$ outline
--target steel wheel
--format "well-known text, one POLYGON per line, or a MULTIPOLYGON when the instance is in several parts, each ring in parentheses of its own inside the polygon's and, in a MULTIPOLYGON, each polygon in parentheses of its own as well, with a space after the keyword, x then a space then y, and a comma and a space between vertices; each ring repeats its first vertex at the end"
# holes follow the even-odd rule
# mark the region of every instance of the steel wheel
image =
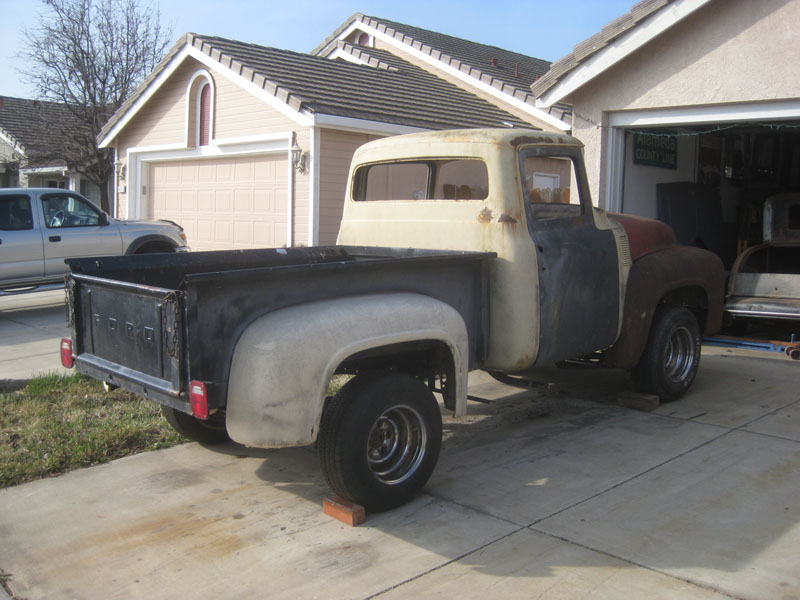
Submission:
POLYGON ((371 511, 387 510, 406 503, 422 489, 433 471, 439 455, 442 427, 439 405, 428 388, 411 375, 394 372, 360 374, 344 386, 337 395, 329 400, 323 412, 317 443, 321 467, 327 483, 337 495, 361 505, 371 511))
POLYGON ((653 320, 645 349, 638 363, 631 372, 637 391, 658 395, 665 402, 676 400, 685 394, 693 382, 699 366, 701 345, 699 325, 694 314, 683 306, 665 306, 658 310, 653 320))
POLYGON ((679 327, 674 330, 671 335, 667 344, 665 360, 665 373, 667 377, 673 381, 683 381, 687 376, 693 367, 695 359, 694 350, 694 339, 691 332, 685 327, 679 327))
POLYGON ((374 424, 368 438, 367 457, 370 469, 377 479, 389 485, 400 484, 416 472, 424 457, 427 440, 427 434, 421 415, 410 406, 402 405, 393 407, 383 413, 374 424))

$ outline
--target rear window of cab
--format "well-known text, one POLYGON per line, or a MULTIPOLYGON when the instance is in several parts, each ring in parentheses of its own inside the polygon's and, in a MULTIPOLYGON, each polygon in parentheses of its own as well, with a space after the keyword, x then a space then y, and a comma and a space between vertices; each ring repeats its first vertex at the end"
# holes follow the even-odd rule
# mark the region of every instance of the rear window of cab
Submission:
POLYGON ((488 172, 485 164, 482 160, 470 158, 448 158, 444 159, 426 159, 369 164, 360 166, 354 174, 353 201, 405 201, 428 200, 485 200, 489 194, 488 172))

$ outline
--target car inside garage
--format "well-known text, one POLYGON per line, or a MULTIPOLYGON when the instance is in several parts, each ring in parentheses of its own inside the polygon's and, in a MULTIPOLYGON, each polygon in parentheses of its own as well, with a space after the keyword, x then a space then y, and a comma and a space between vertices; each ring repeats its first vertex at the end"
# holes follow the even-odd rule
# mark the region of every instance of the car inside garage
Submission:
MULTIPOLYGON (((739 123, 722 123, 669 127, 637 127, 624 129, 625 157, 621 212, 657 218, 673 227, 680 242, 710 249, 721 257, 727 269, 731 268, 736 258, 749 248, 765 242, 765 213, 769 220, 780 217, 766 200, 800 192, 800 120, 739 123)), ((800 230, 800 207, 790 203, 778 236, 800 230)))

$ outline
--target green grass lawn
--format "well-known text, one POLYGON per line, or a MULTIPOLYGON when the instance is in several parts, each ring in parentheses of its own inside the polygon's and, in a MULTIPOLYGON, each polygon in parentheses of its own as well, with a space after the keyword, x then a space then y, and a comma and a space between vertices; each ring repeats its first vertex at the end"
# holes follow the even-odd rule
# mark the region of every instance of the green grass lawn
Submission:
POLYGON ((78 375, 47 375, 31 381, 27 387, 14 392, 0 393, 0 488, 59 474, 78 468, 94 465, 140 452, 173 446, 188 441, 173 430, 161 415, 159 405, 119 389, 107 393, 98 381, 78 375))

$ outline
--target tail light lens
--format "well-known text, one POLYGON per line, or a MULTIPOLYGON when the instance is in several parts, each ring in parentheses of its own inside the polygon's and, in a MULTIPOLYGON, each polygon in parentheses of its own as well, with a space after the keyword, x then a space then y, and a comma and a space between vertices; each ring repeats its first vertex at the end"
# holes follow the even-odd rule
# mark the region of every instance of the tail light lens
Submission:
POLYGON ((207 420, 209 416, 208 400, 206 386, 202 381, 190 381, 190 402, 192 413, 197 419, 207 420))
POLYGON ((70 338, 62 338, 60 345, 60 351, 61 361, 62 365, 66 368, 74 368, 74 363, 72 341, 70 338))

